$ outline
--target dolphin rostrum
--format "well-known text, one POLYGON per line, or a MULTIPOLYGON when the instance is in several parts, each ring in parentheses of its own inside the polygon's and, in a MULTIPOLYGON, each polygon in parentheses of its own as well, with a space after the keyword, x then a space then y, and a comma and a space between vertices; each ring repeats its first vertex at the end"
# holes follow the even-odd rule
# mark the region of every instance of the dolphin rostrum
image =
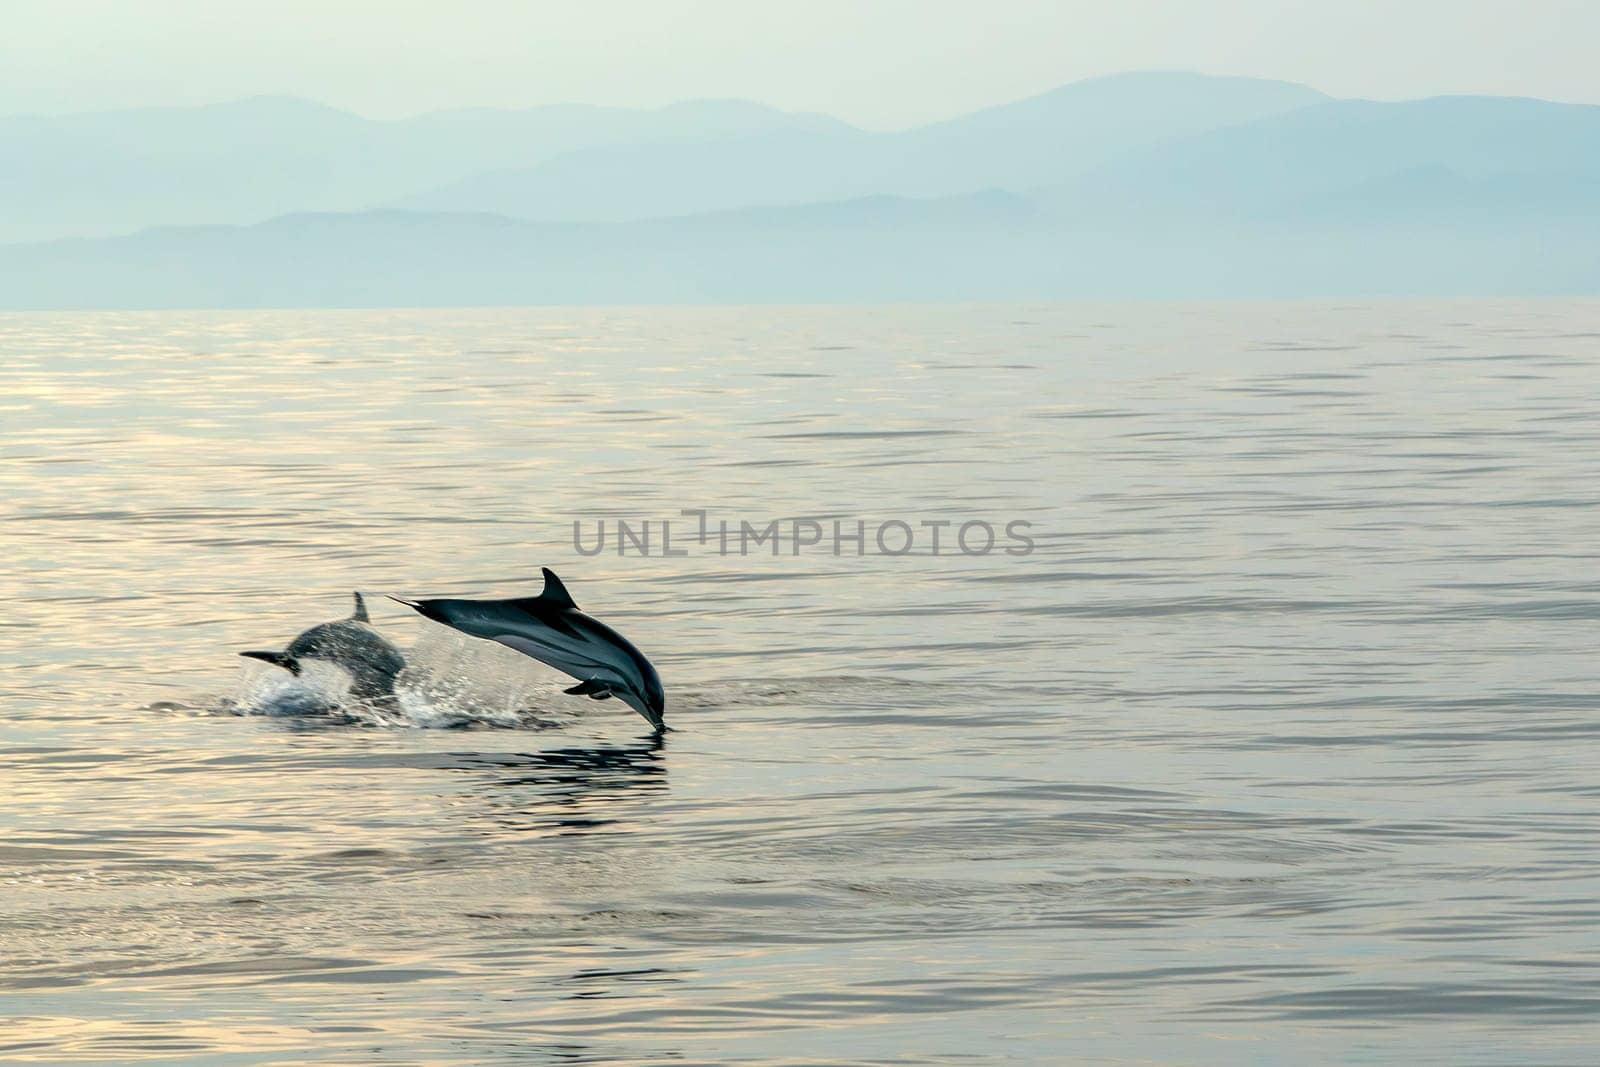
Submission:
POLYGON ((358 591, 354 595, 355 610, 349 618, 313 626, 296 636, 283 651, 243 651, 240 655, 283 667, 298 677, 306 660, 328 661, 345 670, 352 678, 351 695, 365 701, 393 699, 395 678, 407 664, 400 652, 369 625, 370 620, 362 595, 358 591))
POLYGON ((441 599, 413 601, 392 597, 426 617, 474 637, 498 642, 578 679, 579 683, 563 692, 603 700, 615 696, 643 716, 658 732, 664 730, 664 691, 655 668, 635 646, 611 628, 579 610, 558 576, 544 567, 544 589, 538 597, 500 600, 441 599))

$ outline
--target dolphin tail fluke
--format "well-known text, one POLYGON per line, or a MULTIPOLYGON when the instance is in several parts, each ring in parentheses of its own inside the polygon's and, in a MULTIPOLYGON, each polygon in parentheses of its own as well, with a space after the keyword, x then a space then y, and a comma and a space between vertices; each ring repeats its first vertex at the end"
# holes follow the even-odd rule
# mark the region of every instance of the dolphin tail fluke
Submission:
POLYGON ((364 623, 370 622, 370 617, 362 594, 358 591, 352 593, 354 600, 354 609, 353 613, 350 617, 352 621, 364 623))
POLYGON ((281 652, 252 650, 239 652, 240 656, 256 659, 282 668, 297 676, 301 673, 301 665, 298 660, 281 652))

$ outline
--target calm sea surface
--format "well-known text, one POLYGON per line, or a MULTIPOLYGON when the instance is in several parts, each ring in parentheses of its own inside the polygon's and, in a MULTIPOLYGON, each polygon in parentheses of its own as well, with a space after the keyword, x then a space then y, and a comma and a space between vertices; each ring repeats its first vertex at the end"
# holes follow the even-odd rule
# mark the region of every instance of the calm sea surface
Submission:
POLYGON ((1600 301, 1409 303, 0 315, 0 1054, 4 1064, 975 1064, 1595 1063, 1600 1032, 1600 301), (582 605, 632 638, 661 668, 673 731, 657 742, 628 708, 560 695, 570 679, 375 598, 374 623, 412 658, 401 713, 293 714, 308 691, 338 694, 336 671, 293 678, 237 655, 349 612, 349 594, 531 596, 548 564, 582 605), (818 520, 821 544, 719 548, 718 523, 818 520), (652 523, 651 555, 579 554, 601 522, 652 523), (951 547, 958 526, 982 520, 999 534, 986 556, 951 547), (897 519, 917 537, 906 555, 880 554, 873 532, 897 519), (1032 553, 1006 554, 1010 521, 1031 522, 1032 553), (660 520, 673 519, 673 557, 660 555, 660 520))

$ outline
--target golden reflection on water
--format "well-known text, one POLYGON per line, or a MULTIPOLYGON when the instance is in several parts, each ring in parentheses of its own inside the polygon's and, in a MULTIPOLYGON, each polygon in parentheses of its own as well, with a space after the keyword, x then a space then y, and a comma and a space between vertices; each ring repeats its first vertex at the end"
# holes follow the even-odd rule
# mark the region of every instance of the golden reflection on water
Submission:
POLYGON ((140 313, 0 316, 0 987, 6 1062, 321 1063, 927 1063, 1117 1059, 1235 1063, 1241 1046, 1275 1062, 1365 1055, 1456 1062, 1578 1056, 1594 1001, 1573 961, 1594 950, 1590 658, 1600 339, 1578 336, 1592 301, 1380 304, 140 313), (506 650, 449 636, 375 597, 375 624, 405 648, 430 695, 403 724, 230 714, 279 677, 234 655, 349 611, 349 591, 505 596, 532 587, 543 564, 559 570, 583 606, 633 637, 663 670, 674 733, 652 741, 630 711, 561 696, 564 681, 506 650), (774 518, 1034 521, 1041 549, 1030 556, 720 555, 690 540, 684 507, 761 524, 774 518), (681 558, 578 555, 572 521, 674 519, 681 558))

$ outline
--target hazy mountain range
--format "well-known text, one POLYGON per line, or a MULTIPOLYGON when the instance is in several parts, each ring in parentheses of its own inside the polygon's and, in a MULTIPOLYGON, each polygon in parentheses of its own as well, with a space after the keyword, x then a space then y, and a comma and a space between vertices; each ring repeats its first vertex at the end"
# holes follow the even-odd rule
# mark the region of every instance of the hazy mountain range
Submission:
POLYGON ((1396 103, 1338 100, 1290 83, 1151 72, 1096 79, 908 131, 869 132, 831 118, 734 101, 701 101, 646 111, 566 105, 519 111, 465 110, 381 123, 297 99, 263 98, 205 107, 0 119, 0 242, 0 306, 16 308, 614 302, 871 300, 1591 292, 1600 287, 1600 108, 1522 99, 1451 97, 1396 103))

